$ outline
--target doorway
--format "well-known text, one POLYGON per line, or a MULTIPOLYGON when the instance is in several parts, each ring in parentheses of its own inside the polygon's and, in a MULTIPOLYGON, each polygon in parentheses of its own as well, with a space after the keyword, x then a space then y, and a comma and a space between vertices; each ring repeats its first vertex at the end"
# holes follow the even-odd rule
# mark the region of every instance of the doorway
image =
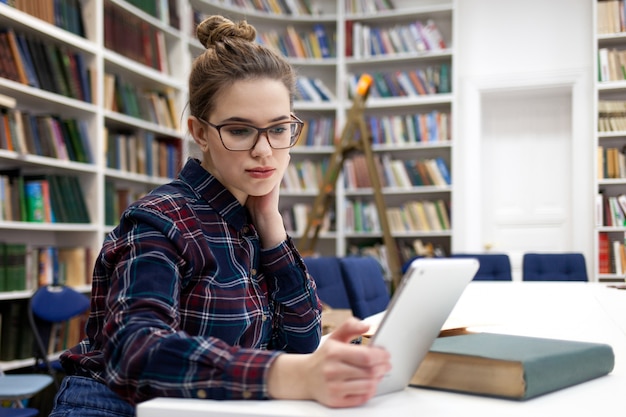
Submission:
POLYGON ((482 242, 484 250, 508 253, 511 259, 514 279, 521 280, 521 259, 524 252, 533 251, 566 251, 571 249, 573 223, 572 150, 572 100, 571 89, 564 87, 553 87, 489 92, 481 95, 481 150, 480 161, 482 242))

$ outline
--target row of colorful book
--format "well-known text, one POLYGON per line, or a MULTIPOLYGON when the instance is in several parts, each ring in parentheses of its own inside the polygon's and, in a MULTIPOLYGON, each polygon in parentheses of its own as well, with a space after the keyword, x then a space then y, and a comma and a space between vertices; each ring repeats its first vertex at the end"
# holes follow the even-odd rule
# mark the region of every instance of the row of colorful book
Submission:
POLYGON ((129 3, 154 17, 155 17, 165 24, 177 29, 180 29, 180 16, 177 8, 178 0, 161 0, 157 1, 153 0, 125 0, 129 3))
POLYGON ((307 0, 228 0, 223 2, 241 9, 272 14, 287 15, 303 15, 308 16, 317 14, 316 3, 315 1, 307 0))
POLYGON ((114 181, 105 181, 105 224, 109 226, 115 226, 118 224, 121 214, 132 202, 136 201, 146 194, 146 192, 142 190, 135 190, 130 188, 117 186, 114 181))
MULTIPOLYGON (((451 78, 450 67, 446 62, 439 65, 432 65, 412 70, 404 70, 381 72, 374 72, 370 74, 374 80, 369 92, 370 97, 379 98, 402 97, 413 97, 436 94, 451 93, 451 78)), ((349 90, 350 97, 355 97, 358 81, 362 74, 356 74, 352 73, 348 74, 349 90)))
POLYGON ((109 2, 104 2, 104 46, 108 49, 120 54, 138 63, 166 74, 170 74, 169 53, 166 43, 167 41, 164 32, 141 18, 109 2))
MULTIPOLYGON (((442 157, 411 159, 394 159, 387 153, 374 158, 379 181, 382 187, 410 189, 414 187, 427 186, 446 186, 451 185, 451 177, 447 161, 442 157)), ((345 186, 347 190, 372 187, 369 168, 363 155, 359 154, 346 159, 344 166, 344 176, 345 186)))
POLYGON ((48 285, 66 285, 74 287, 81 287, 90 283, 93 264, 90 248, 80 246, 60 247, 47 245, 43 246, 35 244, 11 242, 0 242, 0 292, 17 291, 31 291, 41 286, 48 285))
POLYGON ((312 147, 329 146, 333 146, 335 141, 336 123, 336 119, 333 117, 317 117, 317 118, 304 119, 304 125, 299 139, 296 146, 307 146, 312 147))
POLYGON ((327 29, 321 23, 315 23, 310 30, 299 30, 289 24, 285 29, 280 31, 276 30, 260 31, 257 35, 257 39, 258 43, 268 46, 282 53, 284 56, 292 58, 323 59, 332 58, 336 57, 336 41, 334 32, 327 33, 327 29))
POLYGON ((171 129, 177 130, 180 126, 179 122, 180 118, 175 103, 175 98, 172 90, 156 90, 152 88, 145 88, 129 80, 124 79, 118 75, 106 73, 104 77, 104 109, 109 110, 159 125, 171 129))
POLYGON ((166 136, 158 137, 153 132, 145 131, 139 134, 129 133, 108 133, 106 145, 106 166, 113 169, 151 176, 157 176, 167 178, 174 178, 181 166, 182 156, 182 144, 180 139, 166 136))
POLYGON ((434 110, 427 113, 422 113, 399 115, 385 115, 379 116, 369 115, 365 116, 372 138, 372 144, 391 145, 406 145, 429 142, 439 142, 451 140, 452 129, 451 127, 452 121, 450 113, 434 110))
MULTIPOLYGON (((294 203, 281 211, 285 227, 288 233, 294 233, 297 235, 303 234, 307 225, 309 215, 312 209, 312 205, 308 203, 294 203)), ((320 226, 320 233, 336 231, 335 217, 336 218, 334 210, 330 209, 325 213, 320 226)))
POLYGON ((10 151, 14 151, 20 154, 27 154, 83 163, 93 163, 94 159, 88 133, 87 123, 84 119, 64 118, 56 115, 44 114, 33 114, 25 110, 0 108, 0 148, 10 151))
POLYGON ((23 174, 20 169, 0 170, 0 219, 7 221, 20 221, 41 223, 45 222, 56 223, 91 223, 90 216, 80 181, 76 176, 47 174, 35 175, 23 174))
POLYGON ((399 24, 389 28, 378 27, 351 20, 346 20, 346 56, 357 58, 366 58, 374 56, 390 55, 402 53, 420 53, 428 51, 441 51, 447 49, 447 43, 433 19, 428 19, 425 23, 418 20, 405 24, 399 24))
POLYGON ((616 274, 620 276, 626 276, 626 237, 622 231, 621 238, 617 239, 610 236, 608 232, 599 232, 598 237, 598 272, 601 274, 616 274))
POLYGON ((598 100, 598 132, 613 132, 626 131, 626 101, 622 100, 598 100))
POLYGON ((445 231, 451 229, 449 209, 449 204, 441 199, 432 201, 430 200, 423 200, 409 201, 398 207, 393 207, 387 208, 387 215, 390 227, 391 233, 416 232, 445 231))
POLYGON ((83 37, 85 36, 82 4, 81 0, 48 0, 24 1, 2 0, 0 3, 4 3, 21 11, 74 34, 83 37))
POLYGON ((92 95, 91 82, 92 74, 82 54, 66 46, 52 44, 32 35, 16 31, 12 28, 0 28, 0 76, 20 83, 82 101, 92 102, 92 95))
MULTIPOLYGON (((450 230, 450 210, 449 203, 441 199, 435 200, 419 200, 407 202, 398 207, 387 207, 387 217, 392 232, 426 232, 450 230)), ((380 233, 381 229, 377 208, 375 202, 357 198, 346 200, 346 212, 345 227, 348 232, 363 232, 380 233)))
POLYGON ((345 0, 344 4, 345 6, 345 12, 348 14, 376 13, 377 12, 394 10, 395 8, 394 4, 392 0, 345 0))
POLYGON ((615 147, 607 147, 600 145, 598 148, 598 179, 613 179, 626 178, 626 155, 625 151, 626 147, 619 148, 615 147))

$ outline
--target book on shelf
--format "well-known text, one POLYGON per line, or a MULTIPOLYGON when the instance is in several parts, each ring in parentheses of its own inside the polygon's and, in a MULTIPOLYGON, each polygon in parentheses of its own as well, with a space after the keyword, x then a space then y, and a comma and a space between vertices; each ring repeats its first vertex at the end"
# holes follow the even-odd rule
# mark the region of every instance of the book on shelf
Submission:
POLYGON ((78 287, 86 285, 90 282, 91 266, 92 268, 88 247, 63 247, 59 248, 57 253, 59 265, 62 267, 63 275, 60 279, 65 285, 73 287, 78 287))
POLYGON ((8 302, 0 303, 1 330, 0 337, 0 361, 10 361, 15 360, 19 357, 18 353, 20 336, 20 331, 22 322, 20 318, 24 313, 21 301, 8 302))
POLYGON ((27 276, 29 271, 27 269, 28 262, 27 261, 29 249, 27 244, 23 243, 8 242, 0 243, 3 254, 4 264, 3 263, 5 281, 3 291, 19 291, 26 290, 28 286, 27 276))
POLYGON ((320 23, 316 23, 313 27, 315 36, 319 45, 320 53, 322 58, 332 58, 332 53, 331 42, 329 37, 324 26, 320 23))
POLYGON ((24 183, 24 190, 26 205, 26 210, 27 216, 26 221, 31 222, 52 222, 53 216, 51 206, 49 184, 47 180, 37 177, 33 178, 25 178, 24 183))
POLYGON ((612 0, 608 1, 597 1, 597 34, 610 34, 622 32, 625 28, 623 19, 624 13, 624 5, 623 1, 612 0))
POLYGON ((438 338, 411 380, 411 385, 422 387, 519 400, 526 400, 603 376, 608 374, 613 370, 615 359, 612 347, 607 344, 491 333, 475 333, 438 338))
POLYGON ((20 49, 18 45, 17 37, 15 31, 11 28, 7 28, 4 33, 6 34, 6 41, 10 50, 12 58, 12 62, 15 68, 17 75, 17 81, 23 84, 28 84, 28 80, 27 76, 26 71, 20 49))
POLYGON ((604 232, 600 232, 598 235, 598 270, 600 274, 610 274, 611 272, 610 258, 609 237, 608 233, 604 232))
POLYGON ((12 109, 15 108, 16 104, 16 99, 13 97, 4 94, 0 94, 0 108, 8 109, 12 109))
POLYGON ((424 24, 419 21, 416 22, 417 28, 420 35, 429 50, 439 50, 446 49, 446 43, 434 20, 428 19, 425 24, 424 24))

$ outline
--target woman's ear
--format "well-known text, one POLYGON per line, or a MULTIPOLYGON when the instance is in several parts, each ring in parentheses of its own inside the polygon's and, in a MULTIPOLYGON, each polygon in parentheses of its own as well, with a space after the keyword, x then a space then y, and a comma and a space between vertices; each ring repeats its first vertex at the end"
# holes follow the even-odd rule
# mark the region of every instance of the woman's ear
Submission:
POLYGON ((207 133, 206 124, 197 119, 195 116, 190 116, 187 121, 188 129, 192 136, 195 142, 202 150, 204 153, 207 149, 207 133))

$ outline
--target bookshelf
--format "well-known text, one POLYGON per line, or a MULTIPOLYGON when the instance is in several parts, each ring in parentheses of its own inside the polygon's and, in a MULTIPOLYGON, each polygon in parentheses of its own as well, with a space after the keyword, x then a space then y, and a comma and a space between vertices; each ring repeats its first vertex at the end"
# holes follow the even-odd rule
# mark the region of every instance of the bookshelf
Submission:
MULTIPOLYGON (((381 161, 396 160, 401 171, 406 171, 408 161, 441 160, 451 174, 453 148, 452 129, 455 101, 454 84, 454 1, 317 1, 315 11, 293 12, 286 7, 295 2, 278 2, 273 9, 270 2, 247 2, 195 0, 190 2, 200 19, 203 14, 220 13, 235 19, 245 18, 257 27, 261 40, 283 52, 298 70, 302 95, 295 103, 295 110, 308 126, 299 143, 292 151, 292 163, 281 193, 281 206, 291 234, 298 240, 306 224, 306 214, 317 194, 326 163, 334 149, 332 143, 339 137, 351 104, 351 89, 361 73, 367 72, 381 79, 373 87, 367 102, 366 116, 372 129, 377 126, 373 146, 376 157, 381 161), (422 24, 425 32, 433 22, 442 36, 443 44, 435 42, 431 47, 406 40, 417 29, 416 22, 422 24), (423 89, 434 83, 436 90, 420 91, 417 86, 404 84, 405 91, 389 94, 382 91, 397 88, 398 71, 405 82, 420 73, 423 89), (315 34, 321 28, 330 42, 329 51, 326 55, 316 53, 315 34), (322 83, 331 93, 314 93, 315 81, 322 83)), ((452 180, 445 183, 425 183, 413 178, 399 185, 391 179, 383 182, 386 205, 404 221, 393 232, 405 260, 413 255, 416 240, 450 254, 453 233, 449 221, 449 211, 452 204, 452 180), (416 226, 415 222, 406 222, 410 208, 425 202, 445 210, 446 225, 416 226)), ((318 239, 316 251, 324 255, 341 255, 366 252, 384 258, 377 250, 382 242, 382 234, 377 219, 372 189, 365 186, 355 186, 352 178, 364 175, 348 160, 339 179, 333 201, 318 239)))
POLYGON ((594 90, 595 142, 598 154, 596 160, 595 189, 597 195, 596 206, 595 261, 595 273, 599 281, 623 281, 626 274, 626 263, 623 255, 626 230, 624 219, 626 207, 624 197, 626 193, 626 172, 624 168, 624 150, 626 146, 626 127, 622 123, 623 114, 626 103, 626 78, 622 70, 625 64, 623 57, 626 49, 626 28, 620 20, 620 15, 623 11, 624 5, 622 1, 596 1, 594 9, 594 61, 599 63, 594 72, 594 90))
MULTIPOLYGON (((45 254, 73 250, 86 273, 78 282, 74 273, 66 282, 86 292, 90 291, 89 276, 104 236, 114 227, 120 212, 126 204, 175 175, 186 154, 186 140, 181 130, 181 113, 185 103, 188 66, 178 64, 189 62, 187 34, 191 19, 180 18, 189 14, 186 2, 137 2, 118 0, 61 0, 66 14, 56 15, 41 2, 31 4, 32 10, 21 10, 0 2, 0 49, 3 64, 0 68, 0 115, 11 129, 0 137, 0 186, 2 200, 0 239, 3 254, 11 247, 13 264, 4 258, 0 294, 0 307, 4 312, 12 303, 24 304, 38 285, 64 278, 64 271, 76 267, 75 262, 44 262, 45 254), (17 40, 18 51, 11 49, 11 39, 17 40), (23 190, 27 193, 19 199, 19 190, 23 190)), ((4 358, 0 365, 5 370, 28 366, 29 357, 4 358)))

